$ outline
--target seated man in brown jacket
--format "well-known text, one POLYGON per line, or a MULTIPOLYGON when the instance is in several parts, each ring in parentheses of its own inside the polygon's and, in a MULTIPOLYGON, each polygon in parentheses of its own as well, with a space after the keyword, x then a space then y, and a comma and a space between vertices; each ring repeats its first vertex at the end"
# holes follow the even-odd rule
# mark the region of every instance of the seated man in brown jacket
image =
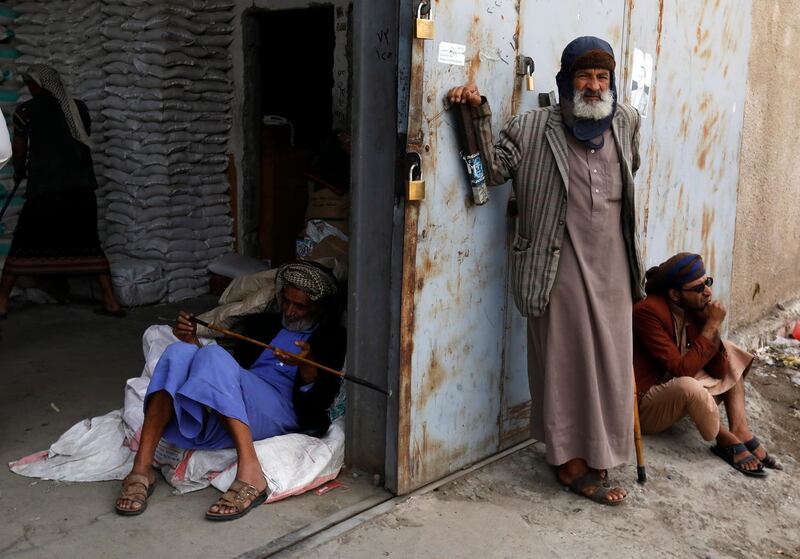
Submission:
POLYGON ((782 469, 779 463, 769 455, 749 428, 745 412, 744 387, 743 380, 754 357, 734 344, 719 338, 726 311, 722 303, 712 299, 712 278, 706 274, 702 258, 697 254, 679 253, 660 265, 649 269, 646 274, 646 298, 635 304, 633 309, 634 365, 642 433, 656 433, 664 430, 688 414, 706 441, 716 440, 713 452, 742 473, 753 476, 766 476, 764 467, 782 469), (718 405, 720 401, 725 403, 729 427, 722 426, 718 405))

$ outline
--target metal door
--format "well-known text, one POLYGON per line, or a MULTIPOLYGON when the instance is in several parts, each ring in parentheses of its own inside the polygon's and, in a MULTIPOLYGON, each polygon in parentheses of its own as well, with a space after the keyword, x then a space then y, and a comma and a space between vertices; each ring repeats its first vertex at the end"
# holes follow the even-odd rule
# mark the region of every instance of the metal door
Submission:
POLYGON ((739 167, 751 32, 751 2, 744 0, 719 1, 709 0, 686 2, 674 0, 666 2, 633 2, 627 17, 626 57, 625 91, 630 99, 632 81, 639 68, 634 67, 637 51, 653 61, 648 103, 639 108, 647 115, 642 121, 640 151, 643 163, 636 180, 639 228, 646 236, 644 259, 647 265, 655 265, 678 251, 696 252, 704 256, 708 273, 715 277, 714 294, 727 305, 730 298, 739 167))
POLYGON ((552 90, 560 52, 568 41, 579 35, 616 26, 616 44, 620 44, 624 7, 623 2, 529 1, 495 0, 490 3, 467 4, 456 0, 439 0, 435 5, 435 40, 414 40, 410 86, 408 151, 420 153, 427 191, 424 201, 407 203, 402 312, 398 452, 398 492, 403 493, 473 463, 527 436, 529 397, 525 359, 524 322, 508 297, 508 249, 513 220, 506 215, 511 186, 492 188, 488 205, 473 206, 457 141, 455 116, 442 111, 444 97, 449 87, 474 80, 491 103, 495 134, 519 107, 537 107, 536 94, 523 91, 524 79, 517 75, 516 60, 518 54, 534 57, 539 92, 552 90), (463 46, 464 65, 457 61, 442 42, 463 46))
POLYGON ((404 493, 496 452, 526 436, 530 398, 527 386, 524 322, 508 296, 508 253, 513 222, 506 214, 510 185, 492 189, 488 205, 472 206, 457 140, 454 115, 442 112, 444 95, 451 86, 474 80, 491 103, 495 136, 510 115, 539 106, 538 94, 553 91, 562 49, 570 40, 581 35, 600 35, 615 48, 617 88, 624 101, 632 98, 633 64, 649 58, 648 96, 637 98, 646 117, 642 120, 640 153, 644 162, 637 177, 637 217, 647 265, 679 249, 704 253, 725 301, 729 292, 742 110, 750 28, 750 8, 747 2, 636 2, 621 0, 496 0, 486 3, 440 0, 435 3, 435 40, 413 40, 409 93, 408 151, 420 154, 427 187, 426 199, 406 204, 403 276, 398 445, 398 493, 404 493), (536 93, 523 92, 524 79, 516 74, 517 55, 531 56, 535 64, 536 93), (464 65, 456 63, 459 46, 463 46, 464 65), (457 45, 443 51, 442 42, 457 45))

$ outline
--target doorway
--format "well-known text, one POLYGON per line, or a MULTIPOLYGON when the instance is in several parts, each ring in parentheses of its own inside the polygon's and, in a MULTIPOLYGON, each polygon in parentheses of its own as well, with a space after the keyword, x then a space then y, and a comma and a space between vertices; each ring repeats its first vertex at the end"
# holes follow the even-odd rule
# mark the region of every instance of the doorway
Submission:
MULTIPOLYGON (((351 203, 356 185, 351 188, 351 116, 359 112, 351 104, 354 77, 353 44, 353 5, 342 0, 333 0, 330 4, 277 10, 286 2, 275 1, 276 8, 248 9, 242 16, 244 56, 243 143, 242 185, 240 189, 243 248, 247 254, 269 261, 272 268, 296 258, 322 259, 347 286, 346 324, 348 328, 347 372, 386 387, 388 358, 384 355, 390 336, 355 322, 359 316, 382 323, 388 332, 388 318, 368 299, 377 295, 388 309, 388 297, 380 294, 383 285, 356 292, 352 285, 360 284, 359 273, 371 275, 375 265, 390 266, 392 250, 377 251, 370 248, 370 241, 391 238, 373 228, 359 244, 368 249, 368 254, 353 255, 360 230, 350 228, 351 203), (362 365, 359 354, 382 360, 380 369, 362 365), (366 330, 373 332, 375 340, 357 332, 366 330)), ((386 498, 384 464, 386 399, 381 395, 364 394, 345 382, 347 432, 345 469, 338 479, 352 496, 359 495, 352 508, 386 498)), ((366 194, 371 200, 388 193, 388 202, 381 216, 367 209, 391 233, 395 185, 392 178, 380 187, 373 180, 366 194)), ((306 495, 283 502, 281 507, 305 506, 324 499, 306 495)), ((397 102, 387 96, 384 102, 391 109, 388 118, 396 119, 397 102)), ((387 153, 394 159, 394 137, 387 153)), ((393 166, 382 167, 393 174, 393 166)), ((393 75, 389 83, 396 88, 393 75)))

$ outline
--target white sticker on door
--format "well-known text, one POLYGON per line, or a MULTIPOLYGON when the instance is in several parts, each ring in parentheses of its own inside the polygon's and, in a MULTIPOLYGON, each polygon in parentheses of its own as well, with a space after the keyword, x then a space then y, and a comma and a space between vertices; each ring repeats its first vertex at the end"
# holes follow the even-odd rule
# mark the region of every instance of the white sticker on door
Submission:
POLYGON ((465 59, 466 45, 444 42, 439 42, 438 63, 462 66, 465 66, 465 59))
POLYGON ((653 77, 653 58, 650 53, 646 53, 635 47, 634 52, 632 74, 630 86, 630 104, 637 108, 643 119, 647 117, 653 77))

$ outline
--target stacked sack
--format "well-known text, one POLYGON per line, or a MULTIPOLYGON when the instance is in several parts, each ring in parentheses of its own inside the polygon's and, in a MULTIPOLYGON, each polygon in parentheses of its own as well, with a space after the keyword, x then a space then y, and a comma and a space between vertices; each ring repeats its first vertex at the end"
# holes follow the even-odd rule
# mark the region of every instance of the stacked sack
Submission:
MULTIPOLYGON (((100 67, 103 38, 96 32, 104 17, 97 9, 97 2, 90 0, 51 0, 47 2, 26 1, 13 4, 19 15, 14 25, 20 56, 17 60, 18 67, 23 70, 33 64, 41 63, 49 65, 59 72, 65 85, 73 96, 86 102, 92 121, 93 156, 95 163, 95 172, 99 175, 102 169, 102 143, 98 141, 102 127, 102 118, 99 102, 103 95, 104 75, 100 67)), ((27 88, 23 88, 20 102, 29 99, 27 88)))
POLYGON ((227 48, 232 39, 233 0, 112 1, 66 0, 21 3, 19 11, 28 17, 31 49, 24 52, 25 62, 44 61, 59 69, 74 95, 85 100, 92 111, 96 169, 99 184, 100 233, 112 264, 112 277, 122 304, 142 304, 162 300, 176 301, 208 292, 207 266, 210 261, 231 250, 232 242, 226 154, 231 115, 232 85, 228 73, 232 65, 227 48), (74 56, 61 56, 60 43, 74 56))
POLYGON ((170 302, 208 292, 207 264, 232 248, 226 148, 231 125, 230 104, 233 93, 228 73, 232 65, 227 47, 232 39, 233 0, 177 0, 169 2, 137 2, 136 6, 107 3, 101 9, 106 18, 100 30, 104 38, 106 86, 103 101, 105 160, 103 196, 108 202, 106 217, 108 224, 106 244, 110 252, 161 263, 170 302))
MULTIPOLYGON (((18 100, 21 83, 17 77, 16 61, 20 54, 16 46, 15 31, 17 12, 9 8, 7 4, 0 4, 0 106, 10 133, 12 129, 12 116, 18 100)), ((10 161, 0 170, 0 209, 8 202, 8 207, 0 223, 0 270, 10 249, 12 234, 16 224, 20 210, 24 200, 19 190, 12 199, 8 200, 13 191, 13 167, 10 161)))

